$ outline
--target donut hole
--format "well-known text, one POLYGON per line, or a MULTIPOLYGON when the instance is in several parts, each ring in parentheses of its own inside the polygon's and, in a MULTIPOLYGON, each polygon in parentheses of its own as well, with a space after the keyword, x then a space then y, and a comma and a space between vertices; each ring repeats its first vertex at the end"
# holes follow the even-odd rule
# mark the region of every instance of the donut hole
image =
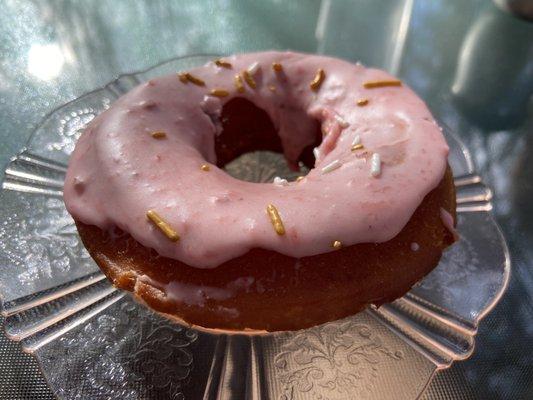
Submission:
POLYGON ((283 146, 274 124, 267 112, 245 98, 238 97, 229 101, 223 106, 220 118, 222 129, 221 133, 215 137, 215 151, 217 158, 217 166, 224 169, 232 176, 242 180, 254 182, 271 182, 276 175, 291 181, 305 174, 314 166, 315 160, 312 149, 321 143, 321 125, 319 121, 307 116, 314 132, 315 142, 305 147, 295 162, 289 162, 283 154, 283 146))

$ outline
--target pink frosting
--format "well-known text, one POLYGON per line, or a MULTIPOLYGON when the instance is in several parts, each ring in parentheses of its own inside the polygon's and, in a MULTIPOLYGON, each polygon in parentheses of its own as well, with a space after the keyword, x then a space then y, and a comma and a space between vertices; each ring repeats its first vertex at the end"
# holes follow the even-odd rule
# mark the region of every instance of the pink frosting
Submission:
POLYGON ((440 212, 441 220, 448 231, 452 234, 455 241, 459 241, 459 234, 455 228, 455 226, 454 219, 450 213, 443 208, 440 208, 440 212))
POLYGON ((154 79, 137 87, 122 97, 93 121, 80 138, 70 161, 64 189, 66 207, 76 220, 107 230, 117 226, 160 254, 199 268, 211 268, 258 247, 297 257, 308 256, 333 251, 332 242, 338 240, 345 246, 366 242, 384 242, 398 234, 427 194, 438 185, 444 175, 448 148, 439 128, 422 100, 405 85, 366 89, 363 82, 395 79, 384 72, 328 57, 285 52, 263 52, 228 57, 224 59, 232 64, 231 70, 211 63, 188 72, 205 81, 205 86, 181 82, 175 74, 154 79), (220 131, 219 117, 223 104, 236 96, 246 98, 267 112, 278 130, 288 162, 294 165, 301 151, 314 141, 313 119, 318 119, 328 133, 319 148, 316 165, 302 181, 283 185, 268 183, 251 183, 237 180, 215 166, 214 138, 220 131), (145 216, 149 209, 156 210, 180 235, 180 241, 172 242, 145 216), (253 74, 257 86, 254 90, 245 84, 245 93, 239 93, 234 86, 234 75, 257 62, 259 67, 253 74), (277 207, 286 231, 285 235, 276 234, 265 208, 270 202, 277 207), (320 67, 326 76, 319 90, 313 91, 308 87, 320 67), (357 135, 367 152, 365 157, 350 149, 357 135), (231 95, 221 98, 208 95, 213 88, 226 88, 231 95), (381 169, 373 174, 373 153, 380 154, 381 169), (150 134, 155 131, 166 131, 166 139, 154 139, 150 134), (276 72, 270 67, 273 62, 282 63, 283 72, 276 72), (369 99, 367 106, 356 106, 357 99, 369 99), (327 173, 322 169, 332 163, 339 167, 327 173), (199 167, 206 162, 211 164, 208 173, 199 167))

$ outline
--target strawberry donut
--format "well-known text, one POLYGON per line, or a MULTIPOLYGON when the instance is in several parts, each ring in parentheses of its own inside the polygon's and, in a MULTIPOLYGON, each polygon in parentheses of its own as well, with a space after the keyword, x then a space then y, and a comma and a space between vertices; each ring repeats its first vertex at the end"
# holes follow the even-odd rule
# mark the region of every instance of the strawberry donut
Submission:
POLYGON ((64 202, 76 222, 81 239, 101 269, 117 287, 128 290, 154 310, 195 326, 228 330, 294 330, 348 316, 371 304, 378 305, 399 297, 436 266, 444 249, 454 242, 455 190, 447 161, 448 145, 425 103, 402 82, 384 72, 328 57, 287 52, 263 52, 224 57, 194 69, 153 79, 131 90, 90 123, 78 142, 70 160, 64 188, 64 202), (225 173, 224 166, 242 154, 260 150, 282 153, 292 170, 306 164, 311 171, 292 182, 278 177, 271 183, 244 182, 225 173))

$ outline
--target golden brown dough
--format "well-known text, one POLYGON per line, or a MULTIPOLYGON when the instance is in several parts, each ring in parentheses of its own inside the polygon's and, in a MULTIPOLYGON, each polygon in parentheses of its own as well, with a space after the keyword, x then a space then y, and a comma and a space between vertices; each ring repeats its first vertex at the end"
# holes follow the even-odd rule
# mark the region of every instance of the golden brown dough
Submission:
POLYGON ((156 256, 153 252, 126 235, 114 239, 96 227, 77 222, 78 231, 89 252, 115 286, 132 292, 156 311, 172 315, 189 323, 208 328, 239 330, 246 328, 271 331, 300 329, 352 315, 370 304, 378 305, 399 298, 437 265, 443 250, 455 241, 453 236, 444 225, 440 216, 440 208, 444 208, 455 218, 455 192, 451 172, 449 168, 439 186, 427 195, 403 230, 392 240, 378 244, 371 243, 354 245, 329 253, 297 259, 264 249, 255 249, 214 269, 201 269, 188 266, 176 260, 156 256), (225 299, 206 299, 204 304, 187 304, 167 297, 163 286, 173 281, 191 287, 231 289, 233 297, 225 299), (253 277, 253 283, 248 287, 235 285, 236 279, 253 277), (418 251, 411 250, 411 243, 417 243, 420 247, 418 251))

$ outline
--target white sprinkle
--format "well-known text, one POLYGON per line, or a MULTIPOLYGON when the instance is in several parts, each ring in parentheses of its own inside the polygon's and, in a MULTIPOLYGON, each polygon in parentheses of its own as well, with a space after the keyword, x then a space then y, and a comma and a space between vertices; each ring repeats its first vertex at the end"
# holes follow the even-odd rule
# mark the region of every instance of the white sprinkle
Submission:
POLYGON ((354 146, 360 144, 361 144, 361 139, 359 135, 356 135, 353 140, 352 142, 352 146, 354 146))
POLYGON ((313 154, 316 160, 317 159, 318 159, 320 154, 319 151, 318 147, 317 147, 313 149, 313 154))
POLYGON ((344 129, 348 127, 349 127, 350 124, 346 121, 340 116, 339 115, 335 115, 335 118, 338 123, 339 123, 340 127, 344 129))
POLYGON ((381 161, 380 156, 377 152, 372 155, 371 162, 371 175, 375 177, 378 177, 381 173, 381 161))
POLYGON ((324 173, 328 173, 333 171, 341 167, 342 165, 342 164, 338 159, 331 162, 331 163, 322 168, 322 172, 324 173))
POLYGON ((273 184, 281 186, 288 186, 289 184, 287 180, 276 176, 273 181, 273 184))
POLYGON ((411 250, 416 252, 417 251, 420 249, 420 245, 418 243, 414 242, 410 245, 411 250))
POLYGON ((255 75, 259 68, 259 63, 257 62, 255 62, 249 66, 247 70, 250 75, 255 75))

